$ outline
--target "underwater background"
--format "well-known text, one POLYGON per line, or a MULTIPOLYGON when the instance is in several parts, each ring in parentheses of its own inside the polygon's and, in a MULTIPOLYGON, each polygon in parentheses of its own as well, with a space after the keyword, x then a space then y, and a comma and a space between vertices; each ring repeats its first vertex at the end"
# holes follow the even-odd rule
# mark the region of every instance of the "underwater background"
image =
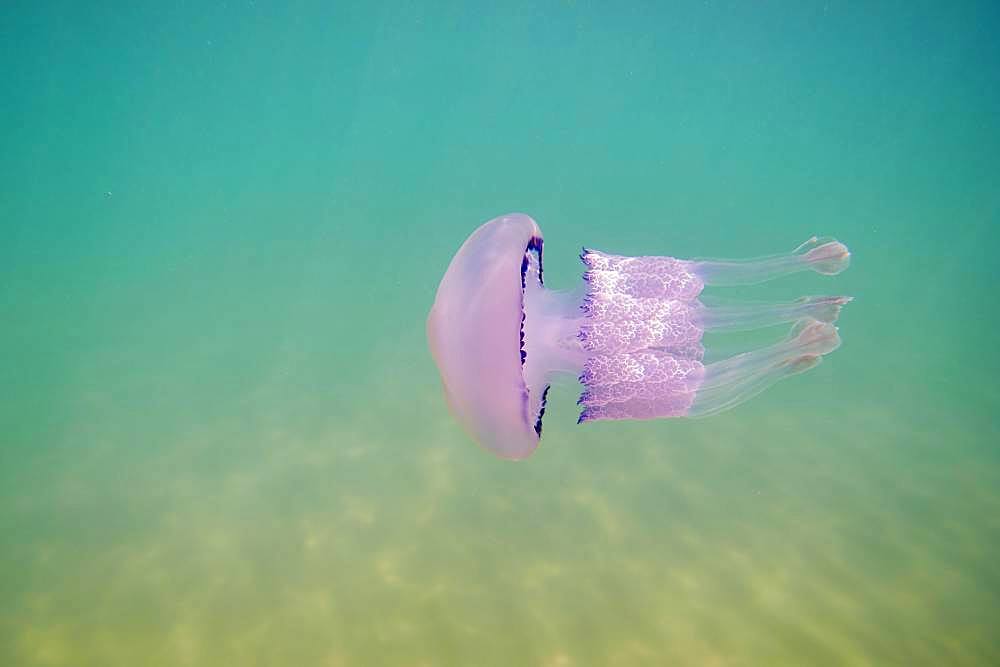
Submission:
POLYGON ((0 146, 0 665, 40 665, 983 665, 1000 663, 1000 356, 997 351, 1000 226, 1000 10, 995 2, 351 2, 4 2, 0 8, 0 146), (716 418, 576 425, 575 386, 552 389, 541 449, 519 464, 497 460, 466 437, 447 410, 423 331, 434 292, 454 251, 478 224, 512 210, 532 214, 546 233, 546 283, 567 290, 579 284, 581 244, 614 253, 742 258, 791 250, 814 234, 835 236, 852 248, 852 267, 836 279, 803 274, 730 294, 764 301, 815 294, 853 294, 839 321, 844 346, 817 367, 716 418))

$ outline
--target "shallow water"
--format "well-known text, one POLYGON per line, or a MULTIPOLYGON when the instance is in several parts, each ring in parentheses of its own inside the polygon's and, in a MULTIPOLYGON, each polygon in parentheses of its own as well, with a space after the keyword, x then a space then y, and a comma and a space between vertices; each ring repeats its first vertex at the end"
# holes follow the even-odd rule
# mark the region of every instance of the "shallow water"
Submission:
POLYGON ((478 5, 258 2, 109 4, 14 3, 0 9, 4 71, 0 215, 0 665, 529 665, 996 664, 999 660, 1000 441, 996 302, 1000 232, 999 15, 992 3, 769 4, 764 8, 714 2, 612 9, 587 2, 533 2, 494 11, 478 5), (840 318, 843 347, 818 367, 725 414, 705 420, 575 425, 575 386, 552 389, 542 448, 525 463, 500 462, 471 443, 448 415, 422 329, 435 289, 452 253, 476 224, 513 209, 533 214, 546 234, 546 278, 556 288, 576 285, 580 244, 616 253, 738 257, 790 250, 813 234, 834 235, 852 247, 853 266, 835 279, 805 275, 731 293, 761 300, 840 292, 856 296, 840 318))

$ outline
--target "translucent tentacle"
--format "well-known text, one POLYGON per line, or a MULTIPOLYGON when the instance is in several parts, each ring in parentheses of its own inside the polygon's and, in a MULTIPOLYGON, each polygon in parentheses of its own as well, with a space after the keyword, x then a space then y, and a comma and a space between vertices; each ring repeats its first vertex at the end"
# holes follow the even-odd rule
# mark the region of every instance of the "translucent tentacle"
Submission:
POLYGON ((720 331, 741 331, 766 327, 807 318, 830 323, 835 322, 838 318, 842 307, 851 301, 853 297, 841 296, 821 296, 819 297, 804 297, 792 303, 709 306, 704 307, 700 315, 701 322, 705 330, 720 331))
POLYGON ((774 345, 735 356, 706 366, 704 376, 699 390, 740 383, 747 377, 780 369, 790 362, 805 356, 822 356, 836 350, 841 343, 836 327, 830 324, 811 320, 806 320, 795 325, 788 339, 774 345))
POLYGON ((734 383, 700 390, 688 411, 688 417, 701 417, 710 416, 734 407, 758 395, 780 380, 809 370, 821 362, 822 357, 815 355, 804 355, 792 359, 767 371, 747 376, 734 383))
POLYGON ((645 419, 682 416, 705 416, 731 408, 751 398, 781 379, 803 372, 816 366, 822 356, 835 350, 841 344, 836 328, 829 323, 808 320, 795 324, 788 339, 777 344, 705 366, 696 360, 682 358, 659 350, 593 356, 586 362, 580 379, 586 387, 578 402, 583 405, 580 421, 615 419, 645 419))
POLYGON ((752 260, 710 260, 689 262, 690 269, 705 285, 718 286, 730 286, 755 284, 797 272, 811 270, 824 275, 835 275, 848 268, 850 260, 850 252, 844 244, 832 239, 822 240, 814 236, 790 253, 752 260))

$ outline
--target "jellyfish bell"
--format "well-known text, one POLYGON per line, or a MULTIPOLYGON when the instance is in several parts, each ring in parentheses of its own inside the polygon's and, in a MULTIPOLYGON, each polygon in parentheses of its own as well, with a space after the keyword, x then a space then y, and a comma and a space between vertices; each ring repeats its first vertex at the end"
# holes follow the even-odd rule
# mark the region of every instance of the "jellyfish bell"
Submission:
POLYGON ((541 258, 542 232, 532 218, 523 214, 511 214, 496 218, 479 227, 464 243, 453 258, 440 284, 427 323, 427 334, 432 355, 439 369, 447 401, 455 416, 478 442, 503 458, 524 458, 537 447, 540 435, 528 413, 528 393, 521 360, 522 325, 524 313, 524 292, 521 269, 527 252, 535 252, 541 258))
POLYGON ((549 387, 558 376, 576 377, 583 385, 579 421, 707 416, 740 404, 780 379, 809 370, 841 343, 834 323, 850 297, 805 297, 791 303, 705 306, 699 298, 704 287, 753 284, 805 270, 833 276, 848 267, 850 255, 846 247, 834 240, 811 239, 790 253, 750 261, 699 261, 660 256, 626 257, 585 249, 580 257, 586 268, 580 290, 560 293, 544 288, 542 262, 543 236, 537 223, 526 214, 513 213, 495 218, 476 229, 455 254, 442 279, 427 321, 428 341, 452 412, 475 440, 501 458, 521 459, 530 455, 539 444, 549 387), (739 331, 782 324, 793 323, 789 335, 774 345, 705 365, 702 338, 705 331, 739 331))

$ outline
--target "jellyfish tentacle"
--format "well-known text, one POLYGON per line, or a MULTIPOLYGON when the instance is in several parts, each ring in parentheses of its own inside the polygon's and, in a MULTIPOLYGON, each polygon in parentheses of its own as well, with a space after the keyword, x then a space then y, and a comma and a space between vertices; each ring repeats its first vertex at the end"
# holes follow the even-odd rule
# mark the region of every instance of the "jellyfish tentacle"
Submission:
POLYGON ((827 355, 839 347, 840 340, 836 327, 831 324, 814 320, 802 320, 793 326, 789 335, 785 340, 774 345, 744 353, 707 365, 699 391, 722 386, 736 384, 751 376, 785 369, 790 363, 803 357, 827 355))
POLYGON ((699 278, 705 285, 716 286, 731 286, 756 284, 801 271, 811 270, 824 275, 835 275, 848 268, 851 254, 845 245, 833 239, 821 239, 813 237, 802 244, 792 252, 753 260, 694 260, 687 263, 691 272, 699 278))
POLYGON ((830 324, 811 320, 803 320, 794 325, 788 338, 783 342, 770 347, 736 356, 729 359, 706 366, 703 383, 689 408, 687 416, 694 417, 710 416, 732 408, 756 396, 780 380, 808 371, 818 365, 823 357, 839 347, 840 340, 835 327, 830 324))
POLYGON ((822 356, 835 350, 840 343, 836 328, 828 323, 804 319, 794 326, 788 338, 783 342, 705 366, 700 361, 676 356, 661 350, 655 350, 594 356, 587 360, 580 378, 585 387, 578 402, 583 406, 579 421, 707 416, 733 407, 755 396, 779 380, 804 372, 817 365, 822 356))
POLYGON ((773 366, 769 370, 750 375, 730 384, 707 388, 698 392, 686 416, 695 418, 711 416, 737 406, 758 395, 780 380, 802 373, 818 365, 822 360, 822 355, 802 355, 773 366))
POLYGON ((837 320, 843 306, 851 301, 853 297, 843 296, 821 296, 817 297, 804 297, 794 302, 784 303, 704 306, 699 314, 701 323, 705 330, 718 331, 745 331, 808 318, 823 322, 833 323, 837 320))

